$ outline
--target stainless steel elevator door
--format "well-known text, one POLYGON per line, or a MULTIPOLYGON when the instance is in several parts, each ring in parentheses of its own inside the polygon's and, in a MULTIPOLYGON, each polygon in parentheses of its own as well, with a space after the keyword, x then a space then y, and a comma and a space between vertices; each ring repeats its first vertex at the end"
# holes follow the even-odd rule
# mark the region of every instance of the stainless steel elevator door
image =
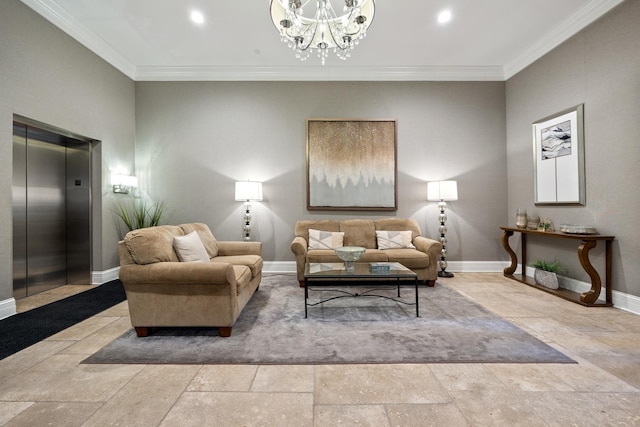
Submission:
POLYGON ((57 135, 28 127, 27 132, 27 288, 30 295, 66 284, 66 269, 67 265, 66 246, 66 148, 60 145, 57 135))
POLYGON ((90 250, 90 143, 20 123, 14 122, 13 151, 13 266, 14 298, 21 298, 67 284, 90 284, 90 250))
POLYGON ((67 284, 91 284, 90 273, 91 269, 90 260, 91 243, 90 236, 91 225, 90 220, 90 147, 89 143, 66 139, 66 221, 67 284))

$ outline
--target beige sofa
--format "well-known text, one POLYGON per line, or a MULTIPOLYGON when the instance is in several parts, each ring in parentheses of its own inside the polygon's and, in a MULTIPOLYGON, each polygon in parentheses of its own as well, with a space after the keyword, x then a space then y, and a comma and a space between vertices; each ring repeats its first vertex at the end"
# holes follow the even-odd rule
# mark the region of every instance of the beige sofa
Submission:
POLYGON ((297 276, 300 286, 304 286, 304 275, 305 263, 320 262, 318 263, 342 262, 332 249, 309 249, 309 229, 316 230, 343 233, 343 246, 360 246, 366 248, 365 254, 358 262, 398 262, 417 273, 419 281, 425 281, 430 286, 434 286, 437 278, 438 259, 443 246, 440 242, 421 236, 420 227, 414 219, 391 218, 382 219, 356 219, 340 221, 330 220, 302 220, 297 222, 295 228, 295 236, 291 244, 291 249, 296 258, 297 276), (411 231, 410 238, 415 249, 405 248, 379 249, 376 231, 411 231))
POLYGON ((228 337, 237 318, 258 287, 261 281, 263 262, 261 255, 262 242, 226 241, 217 241, 206 224, 194 223, 176 226, 166 225, 130 231, 119 244, 120 271, 119 276, 124 286, 130 311, 131 322, 138 336, 148 336, 151 327, 218 327, 221 336, 228 337), (200 262, 181 262, 179 256, 184 254, 174 248, 174 237, 181 236, 192 238, 194 230, 199 238, 201 254, 205 259, 200 262))

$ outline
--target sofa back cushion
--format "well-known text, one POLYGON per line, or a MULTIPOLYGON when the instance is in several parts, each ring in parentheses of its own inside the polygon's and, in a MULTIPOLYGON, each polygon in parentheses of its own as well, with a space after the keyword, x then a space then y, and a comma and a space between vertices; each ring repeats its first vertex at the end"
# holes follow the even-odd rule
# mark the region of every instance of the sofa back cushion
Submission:
POLYGON ((340 224, 340 230, 345 233, 343 242, 344 246, 358 246, 370 249, 375 249, 377 246, 375 228, 373 220, 355 219, 342 221, 340 224))
POLYGON ((127 233, 124 239, 125 244, 136 264, 142 265, 160 262, 180 262, 173 248, 173 237, 183 235, 183 230, 178 226, 164 225, 134 230, 127 233))
POLYGON ((219 254, 219 250, 217 245, 217 241, 210 229, 206 224, 202 223, 191 223, 187 224, 183 224, 179 226, 183 231, 185 235, 190 233, 196 231, 210 258, 216 258, 219 254))

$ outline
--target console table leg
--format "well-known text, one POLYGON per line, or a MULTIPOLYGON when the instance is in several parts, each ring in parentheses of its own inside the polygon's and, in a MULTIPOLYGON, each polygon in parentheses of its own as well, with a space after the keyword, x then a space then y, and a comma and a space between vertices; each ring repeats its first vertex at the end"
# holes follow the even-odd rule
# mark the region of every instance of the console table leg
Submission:
POLYGON ((578 254, 580 262, 583 268, 587 273, 591 279, 591 289, 580 296, 580 301, 587 303, 595 303, 600 295, 601 289, 601 280, 598 273, 589 260, 589 251, 596 246, 596 241, 591 240, 587 241, 582 241, 582 242, 578 249, 578 254))
POLYGON ((612 266, 612 241, 608 239, 605 243, 606 254, 605 277, 606 301, 607 303, 611 304, 613 303, 612 298, 612 272, 611 274, 612 266))
POLYGON ((504 269, 504 275, 512 275, 516 271, 517 265, 517 257, 515 253, 511 248, 509 244, 509 238, 515 233, 509 230, 505 230, 502 237, 502 245, 505 250, 509 255, 511 259, 511 265, 504 269))

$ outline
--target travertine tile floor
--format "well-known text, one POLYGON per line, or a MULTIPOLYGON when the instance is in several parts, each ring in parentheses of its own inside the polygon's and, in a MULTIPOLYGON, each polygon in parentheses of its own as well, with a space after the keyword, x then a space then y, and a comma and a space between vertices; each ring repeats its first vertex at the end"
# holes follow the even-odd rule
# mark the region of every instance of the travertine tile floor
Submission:
MULTIPOLYGON (((249 366, 81 365, 81 361, 130 328, 126 301, 0 362, 0 425, 15 426, 335 426, 623 426, 640 425, 640 316, 609 308, 585 308, 504 278, 501 274, 459 274, 442 282, 509 320, 573 358, 578 364, 472 364, 249 366)), ((39 304, 46 299, 46 295, 38 295, 39 304)), ((63 289, 52 297, 58 298, 63 289)))

